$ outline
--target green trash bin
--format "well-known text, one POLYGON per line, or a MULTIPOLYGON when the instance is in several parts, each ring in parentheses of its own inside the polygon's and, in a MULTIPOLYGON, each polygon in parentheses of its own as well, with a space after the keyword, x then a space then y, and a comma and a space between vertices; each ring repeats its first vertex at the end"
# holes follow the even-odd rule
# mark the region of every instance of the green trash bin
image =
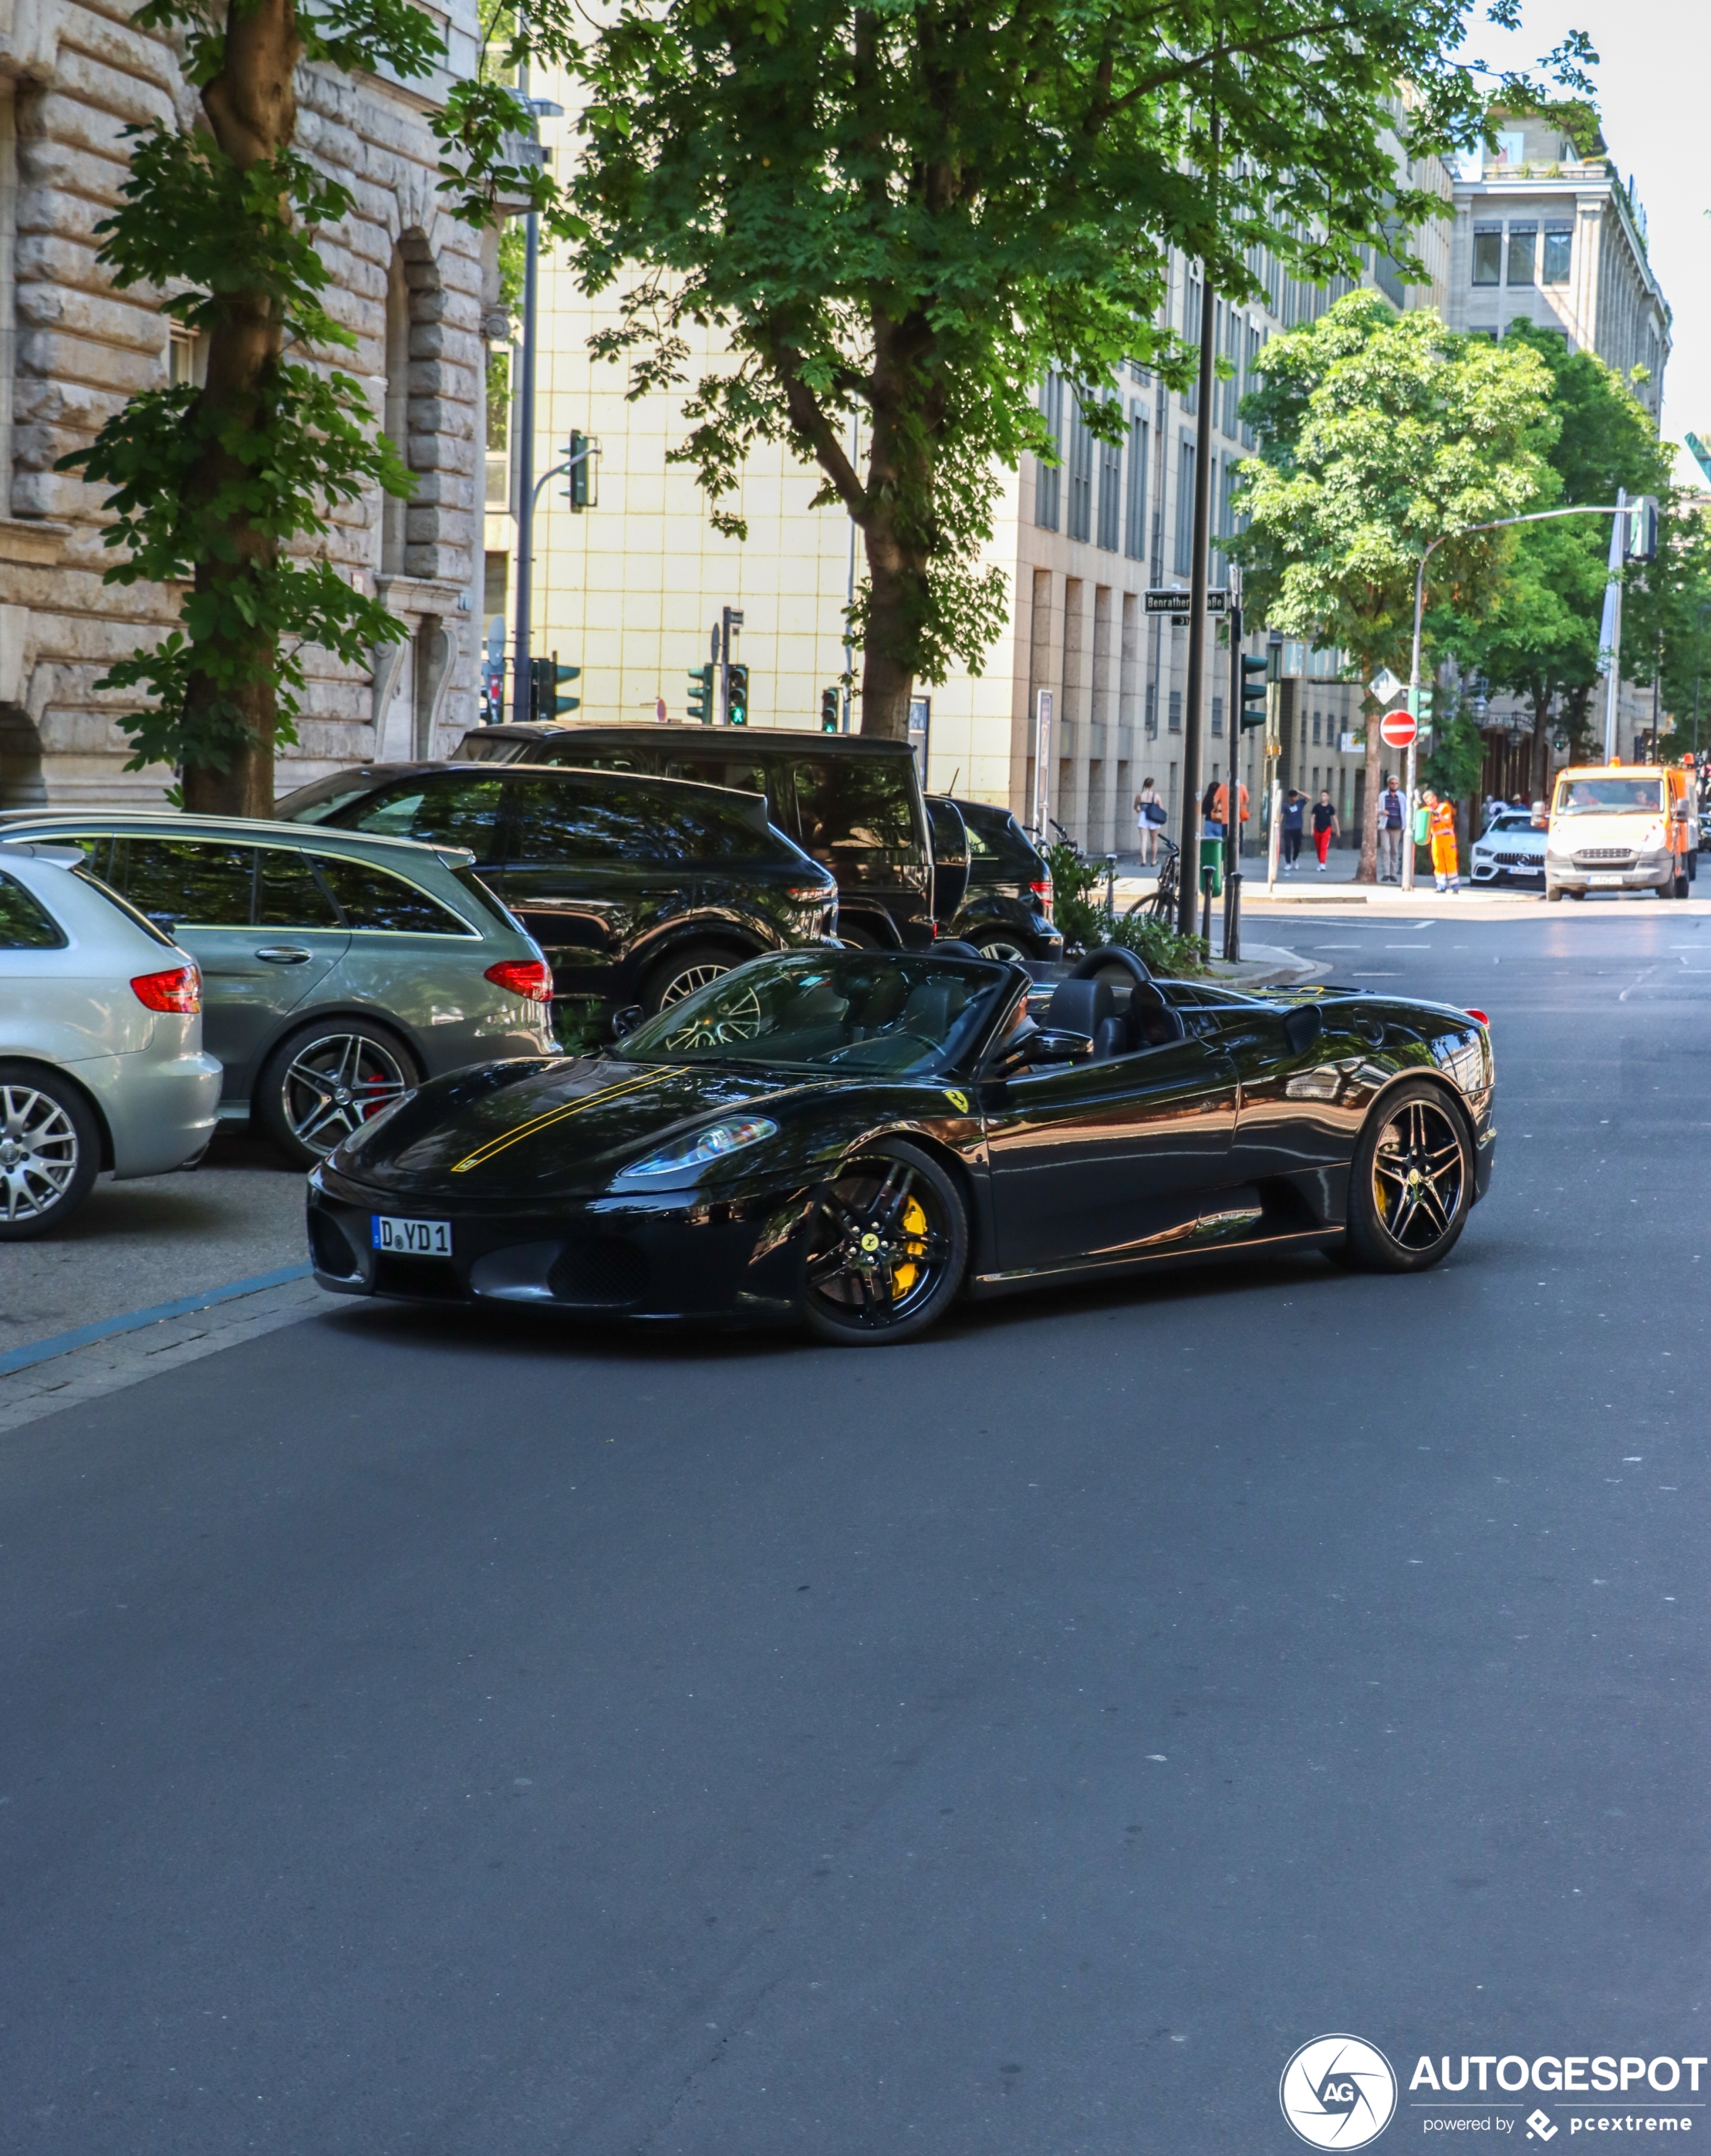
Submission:
POLYGON ((1200 841, 1200 880, 1202 891, 1215 898, 1220 898, 1223 892, 1225 846, 1225 839, 1202 837, 1200 841))

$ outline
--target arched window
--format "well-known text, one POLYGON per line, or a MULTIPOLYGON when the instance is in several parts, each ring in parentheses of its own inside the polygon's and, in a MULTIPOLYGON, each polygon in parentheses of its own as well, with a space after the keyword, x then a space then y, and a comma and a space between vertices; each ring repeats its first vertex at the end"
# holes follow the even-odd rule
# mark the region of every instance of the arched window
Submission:
MULTIPOLYGON (((414 471, 425 470, 430 461, 432 389, 417 389, 412 371, 425 373, 434 355, 431 339, 439 306, 439 277, 424 234, 415 229, 405 232, 394 246, 388 267, 385 322, 385 394, 382 428, 406 466, 414 471)), ((412 562, 409 526, 411 501, 387 495, 383 506, 381 573, 391 577, 427 572, 412 562)), ((420 487, 413 501, 423 501, 420 487)))

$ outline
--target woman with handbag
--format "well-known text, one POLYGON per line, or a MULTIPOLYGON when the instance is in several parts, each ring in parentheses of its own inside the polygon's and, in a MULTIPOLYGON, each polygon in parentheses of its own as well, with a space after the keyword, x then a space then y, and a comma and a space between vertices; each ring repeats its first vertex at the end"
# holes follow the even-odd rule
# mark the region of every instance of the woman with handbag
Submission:
POLYGON ((1158 793, 1154 778, 1148 776, 1133 800, 1143 866, 1156 867, 1158 837, 1168 819, 1167 810, 1158 793))

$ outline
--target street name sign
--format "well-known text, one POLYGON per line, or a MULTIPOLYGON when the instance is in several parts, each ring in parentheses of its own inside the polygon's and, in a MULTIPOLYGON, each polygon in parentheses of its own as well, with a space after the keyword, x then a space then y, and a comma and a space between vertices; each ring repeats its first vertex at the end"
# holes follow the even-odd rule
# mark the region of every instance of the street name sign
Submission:
MULTIPOLYGON (((1191 611, 1191 593, 1189 589, 1172 588, 1148 588, 1145 593, 1145 613, 1188 617, 1191 611)), ((1221 615, 1228 613, 1230 595, 1227 588, 1210 588, 1206 594, 1206 610, 1209 614, 1221 615)))

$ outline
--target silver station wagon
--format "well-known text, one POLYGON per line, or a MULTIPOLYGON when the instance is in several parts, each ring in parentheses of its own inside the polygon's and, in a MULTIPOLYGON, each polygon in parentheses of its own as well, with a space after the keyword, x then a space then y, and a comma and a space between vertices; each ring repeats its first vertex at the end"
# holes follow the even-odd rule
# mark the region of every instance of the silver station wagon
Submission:
POLYGON ((83 850, 92 872, 194 957, 203 974, 203 1046, 223 1064, 222 1123, 252 1124, 305 1167, 417 1083, 470 1064, 552 1052, 547 1018, 552 978, 539 947, 472 872, 467 850, 290 824, 162 811, 37 812, 0 824, 0 860, 7 840, 73 842, 83 850))

